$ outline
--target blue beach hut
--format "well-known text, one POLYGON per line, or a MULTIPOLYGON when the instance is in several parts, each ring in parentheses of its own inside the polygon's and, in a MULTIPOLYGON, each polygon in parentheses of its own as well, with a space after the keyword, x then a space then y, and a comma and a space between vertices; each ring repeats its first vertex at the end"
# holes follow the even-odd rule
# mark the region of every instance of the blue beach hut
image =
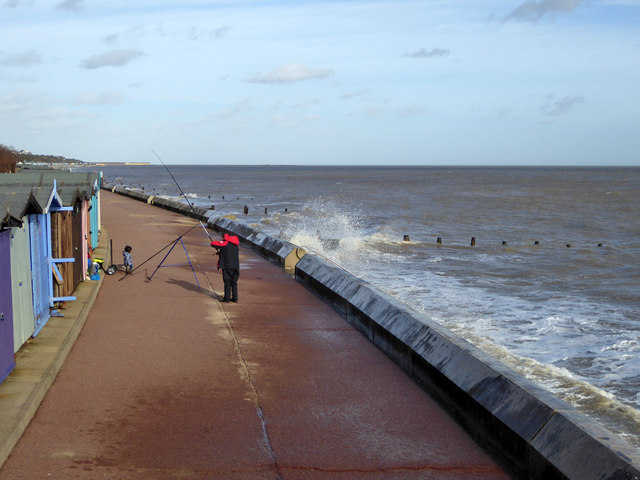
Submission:
POLYGON ((99 240, 99 233, 101 228, 100 223, 100 199, 101 183, 102 179, 100 174, 94 173, 89 173, 89 178, 92 188, 89 209, 89 237, 91 250, 97 248, 99 240))
POLYGON ((33 313, 33 337, 38 334, 50 318, 50 309, 53 305, 53 286, 52 269, 54 265, 52 256, 51 239, 51 212, 63 207, 62 201, 53 184, 49 185, 32 187, 32 196, 35 200, 28 216, 30 259, 31 282, 33 313))
MULTIPOLYGON (((56 302, 76 300, 74 296, 66 295, 60 296, 54 286, 54 277, 63 282, 68 272, 64 270, 64 275, 59 268, 60 264, 66 265, 76 260, 70 255, 60 258, 53 254, 59 250, 54 246, 60 241, 54 238, 53 226, 60 215, 68 216, 73 209, 73 206, 65 206, 58 192, 55 179, 52 183, 33 188, 42 196, 48 195, 47 200, 41 206, 41 210, 36 214, 29 216, 31 259, 32 285, 34 310, 34 338, 40 332, 50 318, 52 309, 56 302)), ((65 231, 61 234, 68 237, 71 232, 65 231)))

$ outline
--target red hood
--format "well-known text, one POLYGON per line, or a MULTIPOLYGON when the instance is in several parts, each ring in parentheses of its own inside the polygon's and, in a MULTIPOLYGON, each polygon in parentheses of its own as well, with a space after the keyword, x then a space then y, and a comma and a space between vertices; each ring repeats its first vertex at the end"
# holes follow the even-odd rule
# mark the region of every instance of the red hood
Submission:
POLYGON ((222 241, 213 241, 211 242, 211 246, 216 247, 223 247, 230 243, 234 244, 234 245, 238 246, 240 242, 238 237, 234 235, 225 234, 222 241))
POLYGON ((224 241, 231 243, 237 246, 238 246, 240 242, 238 237, 234 235, 225 234, 224 237, 224 241))

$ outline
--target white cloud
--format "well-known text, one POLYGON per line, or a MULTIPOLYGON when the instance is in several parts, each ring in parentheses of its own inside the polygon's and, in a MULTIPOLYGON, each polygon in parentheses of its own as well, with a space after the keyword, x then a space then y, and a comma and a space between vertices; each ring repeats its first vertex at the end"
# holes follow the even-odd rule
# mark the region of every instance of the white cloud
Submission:
POLYGON ((205 38, 213 38, 217 40, 222 39, 232 28, 226 25, 225 25, 220 27, 212 29, 203 29, 195 26, 191 26, 188 30, 186 35, 189 40, 196 41, 205 38))
POLYGON ((212 33, 216 39, 219 39, 225 36, 231 29, 232 28, 226 25, 221 27, 220 27, 213 30, 212 33))
POLYGON ((40 96, 31 91, 21 90, 0 97, 0 117, 3 114, 12 114, 15 112, 21 112, 33 107, 41 108, 44 101, 40 96))
POLYGON ((355 92, 350 92, 342 94, 339 98, 343 100, 348 100, 366 95, 367 91, 359 91, 355 92))
POLYGON ((411 117, 422 116, 427 115, 428 111, 427 107, 416 105, 401 107, 396 110, 397 114, 402 117, 411 117))
POLYGON ((245 113, 251 111, 254 107, 254 99, 250 97, 246 97, 241 100, 234 105, 227 109, 221 110, 213 113, 207 116, 203 121, 206 123, 212 120, 216 120, 223 119, 227 120, 230 119, 238 119, 242 117, 245 113))
POLYGON ((547 104, 541 107, 541 111, 546 114, 551 116, 555 116, 562 115, 568 113, 572 109, 574 105, 582 103, 585 101, 585 98, 581 96, 566 96, 559 100, 555 100, 554 96, 549 96, 550 104, 547 104))
POLYGON ((111 34, 105 37, 104 38, 104 43, 109 44, 116 44, 118 41, 119 35, 117 34, 111 34))
POLYGON ((85 94, 77 97, 75 101, 76 104, 87 105, 109 105, 113 106, 122 104, 125 100, 124 95, 120 92, 105 92, 98 94, 85 94))
POLYGON ((580 4, 582 0, 527 0, 503 19, 504 22, 509 21, 521 21, 536 22, 546 15, 558 13, 572 13, 580 4))
POLYGON ((10 8, 16 8, 22 6, 27 6, 33 4, 33 0, 5 0, 2 4, 2 6, 10 8))
POLYGON ((8 55, 2 60, 1 65, 7 67, 18 67, 29 66, 43 63, 42 62, 42 55, 34 50, 28 50, 23 52, 14 54, 8 55))
POLYGON ((423 48, 415 52, 405 54, 406 57, 417 58, 429 58, 438 57, 449 56, 450 50, 446 49, 436 48, 429 50, 423 48))
POLYGON ((248 82, 255 83, 289 83, 322 78, 326 78, 332 75, 333 71, 329 69, 318 69, 300 64, 294 63, 281 66, 269 72, 261 74, 256 74, 249 78, 248 82))
POLYGON ((80 66, 86 69, 95 69, 107 66, 116 66, 118 67, 123 66, 132 61, 145 55, 142 51, 135 49, 116 49, 99 55, 95 55, 81 61, 80 66))
POLYGON ((66 0, 56 4, 55 8, 62 10, 78 11, 82 10, 84 6, 83 4, 83 0, 66 0))

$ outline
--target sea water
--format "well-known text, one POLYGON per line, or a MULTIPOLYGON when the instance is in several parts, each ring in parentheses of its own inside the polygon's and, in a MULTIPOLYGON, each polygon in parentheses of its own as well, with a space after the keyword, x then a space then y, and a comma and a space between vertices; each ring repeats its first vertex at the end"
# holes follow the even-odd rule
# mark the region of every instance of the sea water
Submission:
POLYGON ((235 215, 237 220, 315 252, 372 284, 375 288, 441 324, 639 447, 640 437, 640 168, 414 167, 196 166, 101 167, 109 183, 140 189, 150 194, 179 198, 181 194, 169 171, 192 203, 224 215, 235 215))

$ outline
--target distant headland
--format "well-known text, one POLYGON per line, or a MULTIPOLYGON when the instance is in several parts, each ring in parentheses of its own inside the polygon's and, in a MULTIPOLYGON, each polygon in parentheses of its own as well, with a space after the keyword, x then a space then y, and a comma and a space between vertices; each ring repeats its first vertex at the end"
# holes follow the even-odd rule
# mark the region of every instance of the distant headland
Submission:
POLYGON ((149 166, 153 165, 149 162, 100 162, 98 163, 87 163, 87 165, 98 166, 149 166))

